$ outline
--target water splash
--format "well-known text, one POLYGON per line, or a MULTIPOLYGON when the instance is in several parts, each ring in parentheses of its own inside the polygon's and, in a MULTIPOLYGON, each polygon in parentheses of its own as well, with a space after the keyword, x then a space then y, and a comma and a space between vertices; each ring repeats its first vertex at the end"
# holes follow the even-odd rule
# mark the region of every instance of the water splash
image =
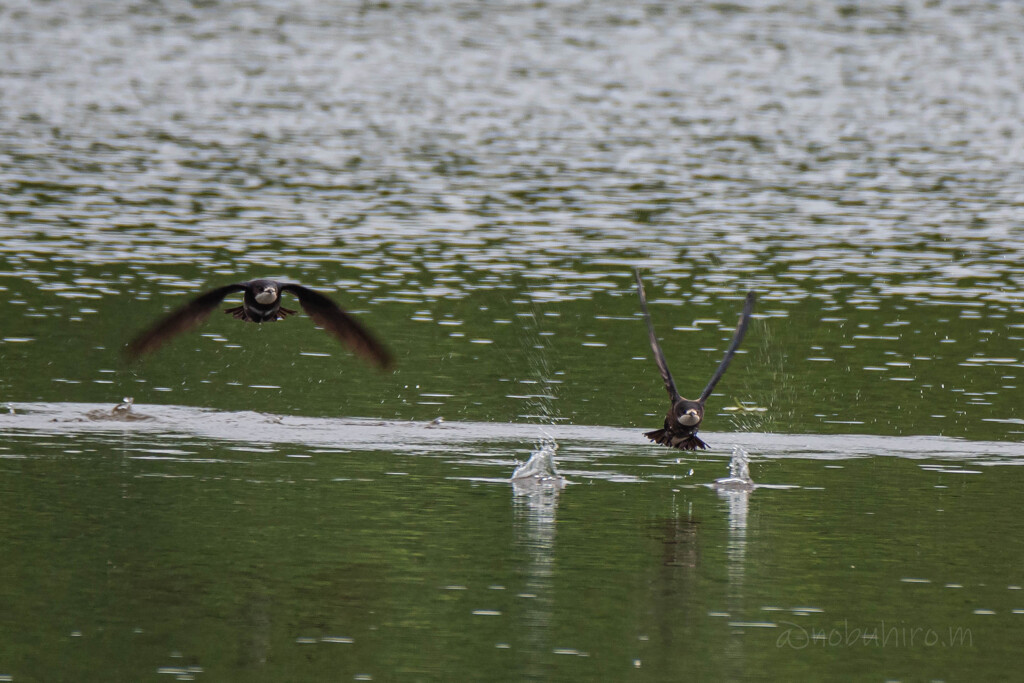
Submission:
POLYGON ((738 445, 734 445, 731 459, 729 464, 730 476, 726 478, 718 479, 714 482, 713 487, 720 489, 745 490, 753 490, 756 486, 749 474, 749 456, 745 449, 738 445))
POLYGON ((565 481, 564 477, 558 472, 555 461, 555 455, 559 446, 552 437, 545 435, 543 439, 538 442, 537 447, 526 462, 518 465, 510 478, 513 482, 533 481, 539 483, 547 482, 561 484, 565 481))
POLYGON ((743 376, 736 385, 748 387, 744 399, 737 398, 732 406, 726 406, 723 410, 728 412, 734 431, 753 432, 773 431, 781 425, 786 426, 791 425, 795 417, 795 406, 799 404, 795 386, 787 366, 788 358, 781 350, 779 327, 785 322, 766 318, 753 320, 752 324, 756 342, 749 346, 746 361, 733 371, 743 376))

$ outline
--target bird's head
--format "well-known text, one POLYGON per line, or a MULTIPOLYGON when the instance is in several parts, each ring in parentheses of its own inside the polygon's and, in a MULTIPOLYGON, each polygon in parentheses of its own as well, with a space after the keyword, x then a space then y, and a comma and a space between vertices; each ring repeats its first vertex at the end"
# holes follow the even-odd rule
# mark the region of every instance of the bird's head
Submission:
POLYGON ((704 409, 702 404, 698 401, 691 401, 684 399, 675 404, 675 416, 677 421, 682 425, 686 427, 695 427, 699 425, 703 419, 704 409))
POLYGON ((273 304, 279 297, 277 285, 268 283, 266 284, 262 284, 256 287, 256 291, 254 295, 256 302, 263 304, 273 304))

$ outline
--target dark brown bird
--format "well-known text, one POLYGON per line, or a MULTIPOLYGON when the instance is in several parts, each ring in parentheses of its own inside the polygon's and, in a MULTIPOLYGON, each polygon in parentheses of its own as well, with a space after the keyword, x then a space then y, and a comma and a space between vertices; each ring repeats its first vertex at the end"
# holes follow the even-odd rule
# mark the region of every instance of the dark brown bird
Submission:
POLYGON ((748 292, 738 325, 729 348, 714 374, 698 399, 692 400, 681 397, 677 390, 662 350, 657 340, 648 310, 643 283, 638 269, 636 276, 639 297, 656 363, 661 374, 672 404, 664 423, 665 428, 645 433, 650 440, 659 444, 684 450, 706 449, 708 445, 696 435, 704 417, 704 404, 727 369, 747 330, 756 298, 755 291, 748 292))
POLYGON ((242 305, 225 309, 226 313, 246 322, 261 323, 281 319, 297 312, 281 306, 281 293, 289 292, 296 296, 302 309, 320 326, 358 354, 381 368, 391 367, 392 357, 385 347, 327 296, 301 285, 265 279, 255 280, 223 286, 204 293, 172 312, 135 338, 126 348, 126 354, 133 358, 155 350, 171 338, 196 326, 206 319, 230 293, 244 292, 242 305))

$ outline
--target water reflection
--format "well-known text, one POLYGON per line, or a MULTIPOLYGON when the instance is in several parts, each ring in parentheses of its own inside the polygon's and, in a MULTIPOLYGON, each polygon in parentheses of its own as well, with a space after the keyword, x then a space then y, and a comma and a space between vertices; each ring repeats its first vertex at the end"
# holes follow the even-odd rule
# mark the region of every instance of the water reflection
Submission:
MULTIPOLYGON (((746 607, 746 596, 744 588, 746 569, 747 543, 747 522, 750 496, 753 488, 725 488, 716 488, 717 495, 727 502, 729 523, 726 549, 728 586, 726 604, 731 626, 740 623, 735 620, 736 615, 744 614, 746 607)), ((746 668, 748 659, 746 639, 733 637, 728 640, 726 646, 726 666, 738 676, 746 668)))
POLYGON ((747 544, 747 522, 750 496, 756 486, 749 473, 749 455, 743 447, 735 444, 729 464, 729 477, 714 480, 711 486, 728 505, 729 537, 727 548, 729 584, 730 611, 742 606, 747 544))
POLYGON ((656 668, 664 666, 671 660, 665 653, 685 648, 704 617, 695 611, 699 593, 699 574, 702 557, 700 538, 701 524, 695 516, 690 502, 677 500, 673 495, 670 517, 655 522, 654 535, 661 545, 661 561, 653 577, 649 608, 656 633, 642 634, 641 638, 654 640, 656 647, 645 656, 649 661, 643 661, 640 665, 656 668))
POLYGON ((662 567, 678 567, 694 569, 699 565, 699 554, 697 542, 699 525, 691 516, 692 512, 688 512, 684 515, 677 511, 677 515, 663 521, 661 525, 661 534, 663 546, 662 561, 662 567))
POLYGON ((244 626, 241 639, 238 645, 237 665, 244 670, 253 671, 262 669, 266 664, 272 647, 271 636, 273 628, 272 617, 272 603, 267 588, 261 585, 250 593, 243 602, 239 620, 244 626))
POLYGON ((747 520, 752 489, 726 489, 720 488, 716 490, 718 497, 724 500, 728 506, 729 529, 727 549, 729 585, 729 597, 735 601, 735 606, 742 605, 747 546, 747 520))
MULTIPOLYGON (((724 500, 728 507, 728 540, 726 548, 728 586, 726 598, 727 611, 730 616, 730 625, 737 624, 736 615, 744 614, 746 610, 745 580, 747 555, 747 528, 750 497, 755 487, 749 475, 749 458, 743 447, 735 446, 729 465, 730 477, 716 480, 712 486, 720 499, 724 500)), ((728 666, 738 673, 744 669, 748 658, 744 638, 732 638, 727 642, 728 666)))
POLYGON ((516 544, 527 558, 525 590, 520 596, 525 601, 522 622, 517 628, 523 643, 522 659, 527 679, 545 680, 547 672, 545 665, 550 651, 551 640, 549 633, 555 604, 552 577, 555 557, 557 508, 560 494, 566 482, 554 469, 554 441, 542 445, 527 462, 519 467, 512 479, 513 495, 513 521, 516 544))

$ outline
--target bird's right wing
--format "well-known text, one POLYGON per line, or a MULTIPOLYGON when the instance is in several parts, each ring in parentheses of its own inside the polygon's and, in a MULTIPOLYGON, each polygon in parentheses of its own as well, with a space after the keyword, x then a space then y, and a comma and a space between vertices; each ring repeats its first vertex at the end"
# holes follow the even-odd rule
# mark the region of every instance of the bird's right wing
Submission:
POLYGON ((125 352, 132 359, 155 350, 174 336, 190 329, 205 320, 229 293, 246 290, 245 283, 237 283, 218 288, 202 294, 164 317, 151 327, 140 334, 127 345, 125 352))
POLYGON ((656 363, 662 376, 666 389, 672 401, 675 402, 681 398, 668 368, 666 360, 656 336, 654 328, 648 311, 645 292, 639 269, 635 270, 637 288, 642 310, 647 326, 650 343, 656 363))

